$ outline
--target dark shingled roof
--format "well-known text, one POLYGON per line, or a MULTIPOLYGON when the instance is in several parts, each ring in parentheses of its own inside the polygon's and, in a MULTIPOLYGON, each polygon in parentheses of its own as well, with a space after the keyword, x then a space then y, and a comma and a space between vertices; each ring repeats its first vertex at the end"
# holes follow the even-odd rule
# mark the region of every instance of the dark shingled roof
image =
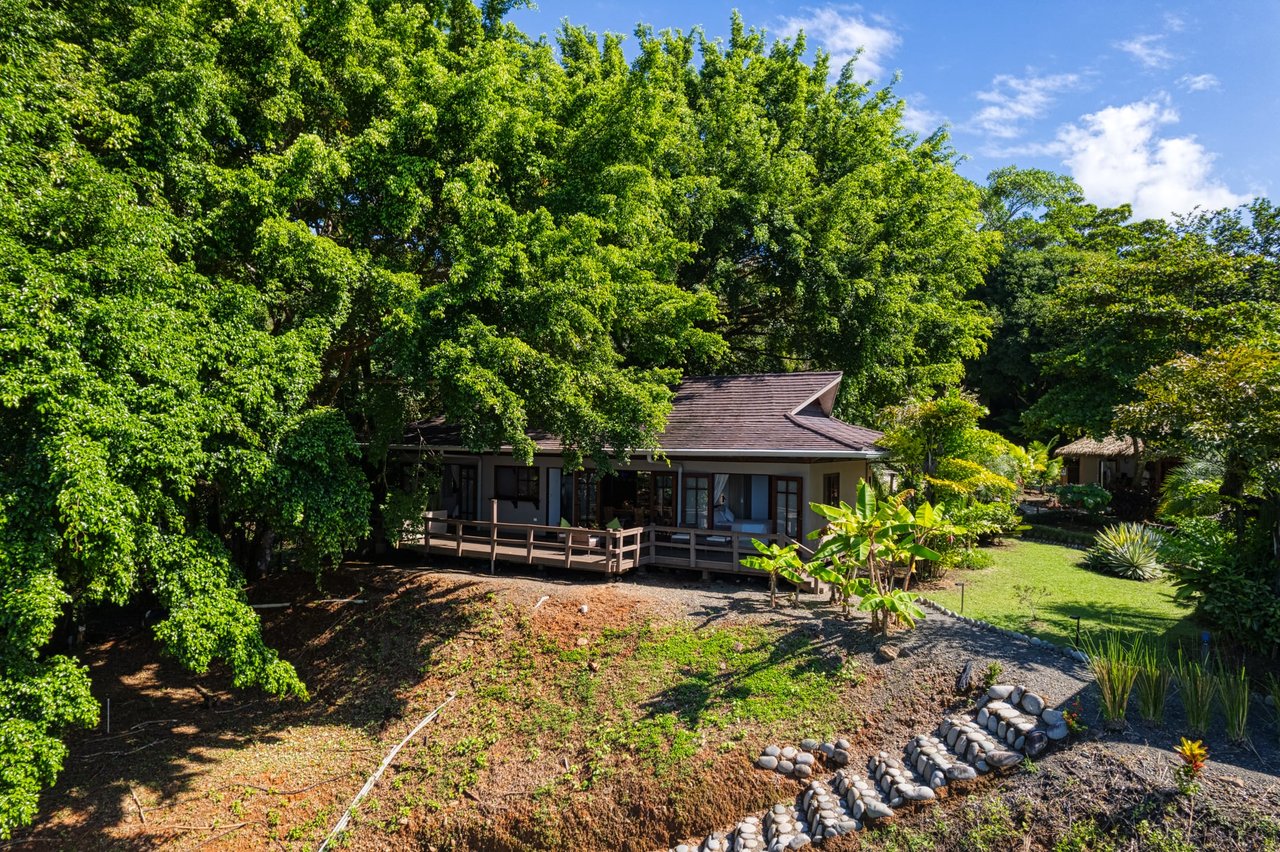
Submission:
MULTIPOLYGON (((670 455, 764 456, 777 455, 824 457, 882 457, 887 453, 875 445, 882 433, 838 420, 830 414, 842 376, 838 371, 685 378, 679 387, 659 447, 670 455)), ((411 425, 407 438, 428 446, 461 448, 461 436, 458 428, 437 418, 411 425)), ((531 432, 539 451, 559 452, 559 439, 543 432, 531 432)))

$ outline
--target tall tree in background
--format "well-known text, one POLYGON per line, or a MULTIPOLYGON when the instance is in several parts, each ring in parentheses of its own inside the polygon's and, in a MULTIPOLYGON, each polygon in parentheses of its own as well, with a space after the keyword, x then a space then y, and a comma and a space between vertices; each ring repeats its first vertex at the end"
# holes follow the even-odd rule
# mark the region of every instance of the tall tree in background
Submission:
POLYGON ((1011 166, 990 173, 982 201, 983 231, 997 232, 1003 237, 1001 257, 974 294, 995 315, 996 327, 986 351, 968 365, 966 380, 990 410, 989 425, 1006 435, 1049 439, 1063 428, 1058 424, 1024 421, 1024 414, 1059 381, 1046 370, 1044 355, 1051 348, 1057 319, 1051 321, 1059 287, 1090 261, 1100 262, 1131 253, 1167 229, 1157 221, 1129 223, 1129 208, 1101 209, 1086 202, 1079 186, 1068 177, 1037 169, 1022 169, 1011 166))
POLYGON ((994 257, 997 237, 977 232, 979 193, 953 171, 954 155, 941 132, 921 141, 901 127, 903 104, 888 88, 873 90, 856 79, 856 65, 845 68, 835 86, 827 86, 827 58, 821 54, 811 68, 803 62, 804 40, 768 46, 761 32, 746 29, 736 17, 728 44, 667 35, 661 38, 666 60, 686 67, 695 43, 703 59, 700 69, 683 71, 697 144, 693 164, 708 180, 692 201, 685 234, 696 247, 690 261, 679 268, 678 279, 686 289, 714 294, 726 319, 720 330, 730 349, 727 358, 706 368, 729 372, 815 368, 844 370, 840 411, 852 418, 871 420, 882 407, 957 383, 963 374, 963 360, 979 354, 990 328, 987 312, 969 295, 994 257))
POLYGON ((1025 415, 1038 428, 1072 434, 1083 432, 1099 437, 1111 432, 1115 408, 1138 400, 1137 380, 1144 372, 1183 354, 1197 354, 1230 341, 1248 339, 1262 329, 1274 327, 1280 308, 1280 282, 1272 260, 1214 241, 1211 229, 1218 216, 1188 220, 1129 253, 1091 255, 1056 289, 1040 319, 1047 346, 1042 358, 1049 388, 1025 415))

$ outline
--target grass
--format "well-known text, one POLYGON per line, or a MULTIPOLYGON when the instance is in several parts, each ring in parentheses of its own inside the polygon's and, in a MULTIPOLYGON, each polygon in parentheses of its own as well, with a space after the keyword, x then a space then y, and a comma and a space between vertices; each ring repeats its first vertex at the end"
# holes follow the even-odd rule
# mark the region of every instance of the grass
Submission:
POLYGON ((1173 602, 1171 586, 1163 580, 1137 581, 1105 575, 1082 567, 1082 552, 1063 546, 1020 541, 987 550, 994 558, 990 569, 951 572, 939 588, 925 590, 924 594, 949 609, 960 611, 960 582, 966 583, 964 614, 1060 644, 1074 644, 1076 632, 1074 616, 1080 616, 1081 633, 1112 629, 1135 630, 1172 642, 1195 639, 1197 633, 1186 610, 1173 602), (1027 607, 1019 602, 1014 586, 1030 584, 1047 589, 1047 594, 1038 605, 1034 622, 1027 607))

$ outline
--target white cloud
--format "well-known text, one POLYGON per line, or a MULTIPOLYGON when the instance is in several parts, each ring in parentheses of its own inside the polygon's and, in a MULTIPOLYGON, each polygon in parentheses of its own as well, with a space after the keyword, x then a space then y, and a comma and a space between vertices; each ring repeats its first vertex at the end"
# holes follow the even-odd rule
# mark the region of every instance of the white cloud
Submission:
POLYGON ((907 97, 901 122, 906 129, 923 137, 927 137, 945 123, 946 119, 943 114, 929 110, 919 105, 923 101, 923 97, 917 95, 915 98, 907 97))
POLYGON ((1119 43, 1115 45, 1132 56, 1146 68, 1162 68, 1168 66, 1175 58, 1173 54, 1164 44, 1164 36, 1156 34, 1144 34, 1119 43))
POLYGON ((1206 91, 1220 88, 1220 82, 1216 76, 1210 73, 1193 75, 1189 74, 1183 76, 1177 81, 1180 86, 1186 90, 1193 92, 1206 91))
POLYGON ((901 37, 886 25, 882 19, 868 19, 850 9, 833 6, 803 9, 800 16, 784 18, 779 32, 783 38, 793 37, 802 29, 810 41, 818 43, 831 54, 833 71, 837 72, 861 49, 855 68, 859 79, 871 78, 882 79, 885 74, 885 63, 901 42, 901 37))
POLYGON ((1192 210, 1196 205, 1209 210, 1245 203, 1247 197, 1233 192, 1211 173, 1215 156, 1191 136, 1163 138, 1156 133, 1161 126, 1176 124, 1179 114, 1164 100, 1149 100, 1108 107, 1082 117, 1079 123, 1061 128, 1054 143, 1043 151, 1059 154, 1092 202, 1107 206, 1131 203, 1136 218, 1163 217, 1192 210))
POLYGON ((1058 75, 1017 77, 1010 75, 998 75, 993 80, 991 89, 978 93, 977 98, 987 104, 966 123, 967 128, 996 138, 1009 139, 1020 136, 1024 122, 1041 117, 1052 103, 1055 93, 1073 88, 1079 83, 1079 74, 1058 74, 1058 75))

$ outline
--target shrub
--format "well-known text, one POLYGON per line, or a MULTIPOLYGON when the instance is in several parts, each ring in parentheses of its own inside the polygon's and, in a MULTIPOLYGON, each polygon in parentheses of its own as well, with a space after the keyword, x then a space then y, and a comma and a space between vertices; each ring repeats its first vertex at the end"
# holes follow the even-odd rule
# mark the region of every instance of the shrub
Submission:
POLYGON ((1134 660, 1138 670, 1135 685, 1139 713, 1147 721, 1160 723, 1163 719, 1167 697, 1172 675, 1167 653, 1163 646, 1150 638, 1140 637, 1134 644, 1134 660))
POLYGON ((1097 681, 1102 699, 1102 717, 1110 728, 1124 727, 1127 706, 1138 672, 1131 646, 1127 644, 1123 635, 1114 631, 1109 631, 1096 636, 1087 634, 1084 640, 1085 650, 1089 657, 1089 665, 1097 681))
POLYGON ((987 552, 978 548, 963 548, 944 554, 944 564, 949 568, 968 570, 978 570, 991 567, 994 561, 992 556, 987 552))
POLYGON ((997 661, 991 661, 984 670, 983 677, 984 687, 989 688, 997 684, 1003 672, 1003 667, 1001 663, 997 661))
POLYGON ((1011 504, 1004 502, 976 503, 965 506, 947 506, 947 519, 952 523, 966 529, 968 540, 984 543, 988 543, 998 538, 1015 534, 1020 529, 1022 520, 1011 504))
POLYGON ((1027 537, 1038 539, 1053 543, 1071 546, 1090 547, 1094 542, 1094 534, 1080 531, 1063 529, 1056 527, 1037 524, 1028 524, 1027 537))
POLYGON ((1153 528, 1134 523, 1123 523, 1109 526, 1097 534, 1094 546, 1087 554, 1085 560, 1086 567, 1110 573, 1127 579, 1146 580, 1154 579, 1163 573, 1163 565, 1160 558, 1161 535, 1153 528))
POLYGON ((1185 657, 1180 648, 1176 667, 1179 690, 1186 715, 1188 727, 1192 733, 1202 735, 1207 731, 1211 712, 1214 693, 1217 688, 1217 681, 1207 669, 1198 661, 1185 657))
POLYGON ((1083 485, 1074 484, 1059 486, 1055 491, 1060 504, 1069 508, 1081 509, 1092 514, 1100 513, 1110 503, 1112 496, 1110 492, 1096 484, 1089 484, 1083 485))

